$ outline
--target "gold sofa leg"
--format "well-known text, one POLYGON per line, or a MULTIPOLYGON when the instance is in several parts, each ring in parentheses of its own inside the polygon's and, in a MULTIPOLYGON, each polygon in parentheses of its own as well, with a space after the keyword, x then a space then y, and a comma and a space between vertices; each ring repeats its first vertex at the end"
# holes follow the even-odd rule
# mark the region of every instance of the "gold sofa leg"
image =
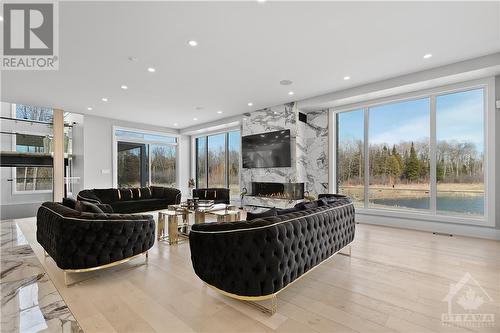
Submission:
POLYGON ((254 301, 243 301, 246 303, 256 308, 264 313, 271 315, 274 315, 277 311, 278 307, 277 300, 277 295, 275 294, 274 293, 270 299, 271 303, 271 307, 267 307, 261 304, 254 301))
POLYGON ((145 264, 147 264, 149 255, 148 254, 148 250, 144 252, 139 254, 122 260, 100 266, 93 267, 84 269, 71 269, 63 270, 64 276, 64 282, 66 286, 67 287, 76 283, 85 281, 85 280, 69 283, 68 274, 69 273, 79 273, 95 271, 106 268, 108 268, 119 265, 126 262, 130 261, 142 255, 145 255, 145 264))
POLYGON ((351 246, 350 244, 348 245, 339 251, 338 254, 344 255, 345 256, 349 256, 350 258, 351 254, 351 246))

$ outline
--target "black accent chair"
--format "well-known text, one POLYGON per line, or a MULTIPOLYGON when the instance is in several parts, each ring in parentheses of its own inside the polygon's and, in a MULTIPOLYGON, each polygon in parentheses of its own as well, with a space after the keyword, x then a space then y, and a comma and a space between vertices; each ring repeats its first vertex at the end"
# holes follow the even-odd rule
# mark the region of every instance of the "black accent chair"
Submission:
POLYGON ((48 255, 53 258, 59 268, 64 270, 67 285, 66 272, 76 272, 91 271, 125 262, 141 254, 146 254, 155 242, 155 222, 152 215, 127 215, 81 212, 56 202, 45 202, 37 211, 37 240, 48 255))
POLYGON ((253 301, 271 299, 275 302, 277 293, 316 266, 349 245, 353 241, 355 232, 355 211, 352 202, 347 196, 331 195, 305 205, 297 205, 295 209, 285 211, 274 216, 239 222, 194 224, 189 236, 192 262, 195 273, 208 285, 228 296, 242 300, 253 301))
POLYGON ((230 190, 227 188, 202 188, 198 189, 193 189, 192 196, 197 197, 201 200, 214 200, 214 203, 217 204, 221 203, 230 204, 230 190))
POLYGON ((112 188, 104 189, 83 190, 78 193, 77 200, 86 201, 97 204, 107 204, 111 206, 114 213, 120 213, 127 214, 144 212, 165 209, 170 205, 179 204, 181 200, 181 193, 178 189, 156 186, 139 188, 117 189, 112 188))

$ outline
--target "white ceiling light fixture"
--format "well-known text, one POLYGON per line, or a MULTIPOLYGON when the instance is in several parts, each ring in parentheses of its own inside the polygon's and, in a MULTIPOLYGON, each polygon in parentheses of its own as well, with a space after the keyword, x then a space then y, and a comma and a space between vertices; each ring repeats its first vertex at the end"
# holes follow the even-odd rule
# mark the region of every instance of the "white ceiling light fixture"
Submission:
POLYGON ((350 80, 350 76, 345 76, 343 79, 347 81, 348 80, 350 80))
POLYGON ((89 111, 92 111, 94 109, 91 107, 87 107, 88 112, 89 111))
POLYGON ((268 0, 257 0, 258 3, 264 3, 268 0))
POLYGON ((150 68, 147 68, 147 71, 151 73, 157 72, 156 71, 156 69, 152 67, 148 67, 150 68))
POLYGON ((224 112, 221 110, 219 110, 218 109, 217 114, 221 114, 224 112))
POLYGON ((121 85, 121 89, 126 90, 128 89, 128 86, 126 85, 121 85))
POLYGON ((430 59, 432 56, 432 54, 428 53, 424 55, 423 58, 424 59, 430 59))
POLYGON ((175 123, 172 125, 177 126, 178 126, 178 123, 175 123))
POLYGON ((294 93, 293 91, 289 91, 288 94, 289 95, 291 96, 295 94, 294 93))
POLYGON ((195 117, 195 118, 192 119, 195 121, 197 121, 199 119, 195 117))
POLYGON ((199 43, 195 40, 189 40, 188 43, 188 45, 192 47, 196 47, 198 44, 199 43))
POLYGON ((252 105, 253 107, 253 103, 251 102, 250 101, 247 105, 251 107, 252 105))
POLYGON ((4 20, 2 15, 1 17, 0 15, 0 22, 4 20))
POLYGON ((103 97, 101 100, 104 102, 108 102, 108 98, 107 97, 103 97))

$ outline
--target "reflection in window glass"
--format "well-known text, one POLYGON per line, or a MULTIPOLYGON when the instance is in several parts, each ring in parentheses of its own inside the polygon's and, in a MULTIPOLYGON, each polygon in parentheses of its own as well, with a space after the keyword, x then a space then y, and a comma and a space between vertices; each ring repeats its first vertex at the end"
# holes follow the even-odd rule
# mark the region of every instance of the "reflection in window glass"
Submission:
POLYGON ((53 180, 52 167, 16 167, 16 191, 51 191, 52 189, 53 180))
POLYGON ((219 134, 217 135, 208 136, 208 187, 224 188, 225 186, 225 144, 225 134, 219 134))
POLYGON ((37 121, 51 123, 53 120, 53 109, 51 108, 31 106, 19 104, 15 104, 16 112, 16 118, 21 119, 37 121))
POLYGON ((118 156, 117 160, 118 164, 118 186, 123 188, 132 187, 136 187, 147 186, 143 183, 147 176, 144 173, 146 169, 142 165, 146 159, 144 145, 135 143, 118 142, 118 156))
POLYGON ((240 152, 241 142, 240 131, 233 131, 228 133, 228 149, 229 165, 228 176, 230 192, 231 196, 237 196, 240 191, 239 171, 240 161, 240 152))
POLYGON ((151 158, 151 185, 163 186, 168 187, 175 187, 176 183, 176 146, 150 144, 152 145, 149 146, 151 158))
POLYGON ((452 214, 484 215, 484 92, 482 88, 468 91, 438 96, 436 98, 436 125, 437 141, 436 164, 437 190, 437 209, 439 213, 452 214))
POLYGON ((201 137, 196 139, 196 178, 197 176, 196 183, 198 188, 207 188, 207 182, 206 175, 207 177, 206 166, 206 137, 201 137))
POLYGON ((430 132, 430 98, 421 99, 401 102, 378 106, 369 109, 369 149, 368 153, 369 159, 369 206, 376 208, 402 208, 418 210, 428 210, 430 206, 430 164, 429 160, 430 148, 429 142, 430 132))
POLYGON ((355 205, 362 207, 364 202, 364 109, 336 114, 338 127, 337 136, 337 167, 338 193, 351 197, 355 205))

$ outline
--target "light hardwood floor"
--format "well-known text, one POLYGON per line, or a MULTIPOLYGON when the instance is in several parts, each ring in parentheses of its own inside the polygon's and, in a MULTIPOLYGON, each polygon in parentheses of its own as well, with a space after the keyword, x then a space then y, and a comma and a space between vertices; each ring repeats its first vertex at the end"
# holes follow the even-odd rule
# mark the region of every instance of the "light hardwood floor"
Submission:
MULTIPOLYGON (((86 280, 70 287, 65 287, 62 272, 50 258, 44 258, 43 249, 35 242, 35 219, 24 219, 17 222, 57 288, 85 332, 391 332, 500 332, 500 242, 455 236, 451 237, 415 231, 358 224, 351 257, 336 255, 278 295, 278 313, 273 316, 264 314, 244 303, 227 298, 207 288, 192 270, 188 242, 172 247, 163 242, 156 243, 150 252, 148 265, 143 265, 144 258, 102 272, 71 275, 76 280, 86 280), (483 295, 484 304, 480 307, 482 313, 495 314, 494 327, 449 327, 442 324, 440 316, 448 311, 447 303, 443 301, 452 283, 459 281, 466 273, 470 273, 494 301, 483 295)), ((454 312, 463 313, 458 307, 454 312)))

